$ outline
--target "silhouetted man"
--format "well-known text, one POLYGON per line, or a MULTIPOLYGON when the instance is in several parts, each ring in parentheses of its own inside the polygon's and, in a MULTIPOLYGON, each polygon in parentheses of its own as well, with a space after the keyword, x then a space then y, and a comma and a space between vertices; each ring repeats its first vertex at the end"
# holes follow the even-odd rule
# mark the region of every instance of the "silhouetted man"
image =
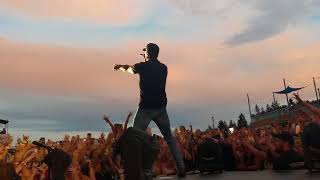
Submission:
POLYGON ((140 89, 140 100, 138 108, 134 118, 134 122, 133 127, 140 129, 144 131, 146 130, 151 120, 155 122, 159 128, 171 151, 175 160, 177 167, 177 174, 180 178, 185 176, 185 166, 183 161, 182 156, 177 146, 176 139, 172 135, 169 119, 166 108, 167 104, 166 90, 165 92, 167 74, 168 74, 167 66, 158 61, 159 48, 156 44, 150 43, 143 49, 144 53, 145 62, 141 62, 134 65, 121 65, 117 64, 113 67, 115 71, 120 70, 134 74, 139 74, 140 79, 139 83, 140 89))

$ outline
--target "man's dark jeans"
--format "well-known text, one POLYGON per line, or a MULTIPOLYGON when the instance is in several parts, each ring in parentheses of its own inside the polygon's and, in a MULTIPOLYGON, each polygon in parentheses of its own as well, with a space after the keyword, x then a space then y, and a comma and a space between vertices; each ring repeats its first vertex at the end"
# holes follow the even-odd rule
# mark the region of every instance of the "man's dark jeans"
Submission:
POLYGON ((146 130, 151 120, 153 120, 159 128, 164 138, 168 145, 176 163, 178 172, 179 171, 185 171, 185 167, 182 156, 177 146, 177 143, 175 137, 173 137, 170 126, 169 118, 167 112, 166 108, 164 107, 165 108, 155 109, 144 109, 138 108, 134 118, 134 122, 133 127, 136 128, 140 129, 144 131, 146 130))

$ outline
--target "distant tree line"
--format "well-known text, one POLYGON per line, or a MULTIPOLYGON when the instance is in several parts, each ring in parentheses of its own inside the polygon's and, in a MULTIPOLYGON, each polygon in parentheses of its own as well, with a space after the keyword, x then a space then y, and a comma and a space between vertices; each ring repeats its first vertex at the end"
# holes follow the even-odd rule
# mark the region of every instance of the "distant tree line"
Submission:
POLYGON ((271 107, 268 103, 265 108, 263 107, 260 108, 258 105, 255 105, 255 113, 257 114, 261 114, 267 112, 273 111, 278 109, 281 108, 280 103, 279 105, 278 101, 274 101, 276 102, 272 102, 271 107))
POLYGON ((223 131, 225 130, 229 130, 229 128, 237 128, 235 129, 239 128, 239 129, 248 127, 249 126, 247 121, 243 113, 241 113, 238 117, 237 123, 232 120, 229 121, 229 123, 228 125, 225 121, 221 120, 219 121, 218 125, 218 129, 223 131))

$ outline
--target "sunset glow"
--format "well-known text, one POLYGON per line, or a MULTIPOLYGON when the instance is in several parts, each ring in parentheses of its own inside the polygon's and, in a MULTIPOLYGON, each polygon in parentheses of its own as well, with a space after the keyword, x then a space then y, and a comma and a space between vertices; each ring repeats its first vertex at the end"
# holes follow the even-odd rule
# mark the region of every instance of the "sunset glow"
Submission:
MULTIPOLYGON (((221 1, 211 0, 194 1, 190 0, 165 0, 161 1, 135 0, 122 1, 114 0, 30 0, 26 1, 12 0, 0 0, 0 106, 1 118, 12 120, 10 127, 17 129, 37 129, 52 131, 66 130, 77 131, 102 131, 107 129, 101 118, 104 113, 109 113, 115 122, 124 120, 127 112, 136 110, 139 96, 138 77, 133 75, 113 72, 113 65, 118 63, 131 64, 144 61, 140 54, 147 43, 154 42, 160 46, 160 55, 159 60, 167 64, 169 72, 167 85, 168 111, 173 126, 193 124, 194 128, 205 128, 211 124, 210 114, 215 113, 216 120, 225 120, 236 119, 242 111, 249 120, 246 96, 249 92, 253 104, 264 106, 272 101, 272 92, 283 89, 283 78, 287 79, 289 85, 296 87, 308 86, 299 93, 305 99, 315 99, 312 77, 319 77, 320 57, 320 4, 318 0, 271 0, 267 1, 255 0, 242 1, 230 0, 221 1)), ((276 96, 281 103, 286 103, 285 96, 276 96)), ((315 79, 320 86, 320 79, 315 79)))

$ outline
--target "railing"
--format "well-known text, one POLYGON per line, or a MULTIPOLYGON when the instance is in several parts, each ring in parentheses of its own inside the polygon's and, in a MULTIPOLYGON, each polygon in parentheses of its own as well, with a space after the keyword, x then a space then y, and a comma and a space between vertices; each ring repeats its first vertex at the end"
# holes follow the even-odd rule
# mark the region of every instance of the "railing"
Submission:
MULTIPOLYGON (((281 117, 286 117, 290 118, 295 115, 296 112, 302 110, 307 112, 308 110, 299 104, 295 104, 294 106, 290 107, 281 108, 267 112, 262 113, 254 115, 251 116, 253 124, 255 122, 266 120, 278 121, 283 120, 281 117)), ((309 102, 313 105, 319 108, 320 108, 320 102, 312 101, 314 102, 309 102)))

